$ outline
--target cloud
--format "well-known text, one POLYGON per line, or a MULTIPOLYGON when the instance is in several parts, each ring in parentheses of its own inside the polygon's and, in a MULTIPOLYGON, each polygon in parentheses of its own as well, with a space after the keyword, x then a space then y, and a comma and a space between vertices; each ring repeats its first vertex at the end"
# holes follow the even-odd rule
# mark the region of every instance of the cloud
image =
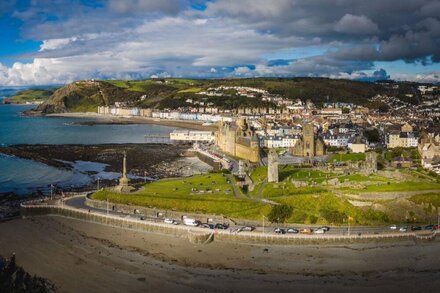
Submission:
MULTIPOLYGON (((440 59, 440 25, 438 0, 387 1, 379 0, 360 1, 354 0, 325 1, 321 0, 219 0, 206 2, 186 0, 118 0, 100 1, 92 5, 80 0, 34 0, 24 9, 16 8, 12 14, 10 5, 8 13, 24 22, 20 29, 22 38, 42 41, 39 51, 18 56, 31 62, 17 62, 9 67, 2 65, 0 69, 0 85, 63 83, 82 78, 147 78, 153 75, 161 76, 210 77, 237 76, 317 76, 374 79, 388 78, 386 65, 383 70, 374 67, 375 61, 389 61, 402 60, 422 66, 428 66, 436 73, 440 59), (294 52, 311 50, 317 47, 321 48, 315 57, 303 58, 294 52), (190 8, 196 4, 199 9, 190 8)), ((417 70, 413 70, 405 76, 416 78, 417 70)), ((436 79, 435 73, 429 78, 436 79)))
POLYGON ((335 31, 349 34, 353 34, 368 35, 378 33, 379 31, 377 24, 376 24, 367 17, 363 15, 359 16, 350 14, 346 14, 335 24, 335 31))

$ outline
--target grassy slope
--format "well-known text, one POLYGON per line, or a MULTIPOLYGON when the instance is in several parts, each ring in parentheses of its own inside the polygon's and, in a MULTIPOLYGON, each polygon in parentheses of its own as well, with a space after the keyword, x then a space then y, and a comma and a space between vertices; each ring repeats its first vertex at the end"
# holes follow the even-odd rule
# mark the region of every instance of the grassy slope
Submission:
POLYGON ((111 201, 115 202, 145 206, 151 206, 163 209, 175 209, 181 211, 224 215, 232 217, 243 217, 253 219, 259 218, 259 215, 268 210, 268 206, 252 201, 235 198, 232 192, 232 188, 225 178, 222 174, 210 174, 208 175, 199 175, 184 179, 162 180, 145 185, 145 188, 134 194, 127 195, 114 193, 104 190, 94 194, 92 198, 103 200, 108 196, 111 201), (192 192, 192 188, 196 188, 197 191, 204 190, 203 194, 192 192), (211 195, 205 191, 212 190, 211 195))
POLYGON ((43 102, 47 100, 54 93, 56 89, 52 89, 32 89, 21 91, 16 94, 10 98, 9 99, 12 103, 16 103, 19 104, 28 102, 32 103, 33 102, 43 102))

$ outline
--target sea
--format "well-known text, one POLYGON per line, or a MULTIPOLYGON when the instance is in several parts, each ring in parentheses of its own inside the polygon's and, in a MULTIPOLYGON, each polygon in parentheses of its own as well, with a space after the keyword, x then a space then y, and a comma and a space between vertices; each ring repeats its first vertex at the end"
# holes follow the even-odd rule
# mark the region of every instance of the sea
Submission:
MULTIPOLYGON (((152 134, 167 135, 176 128, 150 124, 116 125, 78 125, 77 123, 83 121, 90 121, 94 119, 84 118, 60 118, 38 117, 24 117, 21 112, 34 108, 34 105, 0 105, 0 147, 17 144, 102 144, 113 143, 117 144, 130 143, 145 143, 145 134, 152 134)), ((0 154, 0 193, 14 192, 16 194, 24 196, 39 192, 47 194, 53 184, 57 188, 74 188, 84 186, 99 178, 112 179, 119 178, 119 174, 104 171, 106 165, 99 163, 78 161, 72 163, 72 171, 55 168, 38 162, 0 154)))

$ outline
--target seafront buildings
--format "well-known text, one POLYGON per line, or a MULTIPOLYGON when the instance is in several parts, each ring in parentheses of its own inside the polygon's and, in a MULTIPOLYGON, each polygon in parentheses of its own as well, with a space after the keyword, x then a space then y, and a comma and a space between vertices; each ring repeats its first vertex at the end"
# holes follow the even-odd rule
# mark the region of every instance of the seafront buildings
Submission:
MULTIPOLYGON (((421 164, 424 168, 440 173, 440 127, 431 121, 440 117, 440 104, 436 87, 418 86, 423 100, 419 105, 415 106, 397 97, 376 95, 370 98, 371 103, 380 103, 389 109, 389 113, 383 113, 377 109, 372 109, 364 105, 342 102, 325 102, 320 105, 315 105, 309 100, 291 100, 276 94, 272 94, 262 89, 238 86, 228 87, 221 86, 200 91, 197 95, 212 97, 221 97, 225 91, 233 92, 238 96, 269 102, 271 106, 240 107, 233 109, 227 109, 215 106, 211 103, 190 98, 186 99, 187 106, 174 109, 144 109, 136 107, 129 107, 122 103, 99 107, 97 112, 101 115, 109 115, 121 117, 137 117, 156 120, 169 120, 198 121, 206 125, 217 125, 217 132, 177 130, 170 134, 171 141, 214 143, 219 150, 228 155, 254 162, 261 161, 261 150, 266 149, 284 150, 294 156, 313 158, 337 152, 354 153, 365 153, 371 150, 383 151, 387 150, 416 149, 420 156, 421 164)), ((402 158, 395 157, 392 163, 398 165, 406 165, 402 158)))

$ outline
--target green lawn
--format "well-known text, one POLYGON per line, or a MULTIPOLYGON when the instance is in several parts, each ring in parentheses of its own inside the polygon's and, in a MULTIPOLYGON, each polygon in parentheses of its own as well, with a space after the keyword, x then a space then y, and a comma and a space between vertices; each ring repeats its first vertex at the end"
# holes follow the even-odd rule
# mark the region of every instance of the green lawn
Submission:
POLYGON ((362 191, 367 192, 394 192, 392 191, 399 192, 407 191, 428 190, 440 190, 440 184, 436 183, 426 182, 402 182, 400 183, 395 183, 375 185, 371 185, 367 186, 368 187, 362 191))
POLYGON ((365 153, 350 153, 346 154, 334 154, 330 156, 329 162, 338 161, 358 161, 365 160, 365 153))
POLYGON ((105 190, 94 193, 92 198, 100 200, 106 200, 108 196, 110 201, 119 203, 161 208, 162 209, 172 209, 187 212, 203 213, 253 219, 258 219, 264 214, 268 213, 270 206, 250 200, 246 200, 235 198, 231 187, 227 182, 223 174, 209 174, 196 176, 184 179, 178 179, 162 180, 145 185, 145 188, 136 193, 130 194, 120 194, 105 190), (193 192, 191 188, 195 188, 198 190, 193 192), (202 190, 205 193, 197 193, 202 190))

